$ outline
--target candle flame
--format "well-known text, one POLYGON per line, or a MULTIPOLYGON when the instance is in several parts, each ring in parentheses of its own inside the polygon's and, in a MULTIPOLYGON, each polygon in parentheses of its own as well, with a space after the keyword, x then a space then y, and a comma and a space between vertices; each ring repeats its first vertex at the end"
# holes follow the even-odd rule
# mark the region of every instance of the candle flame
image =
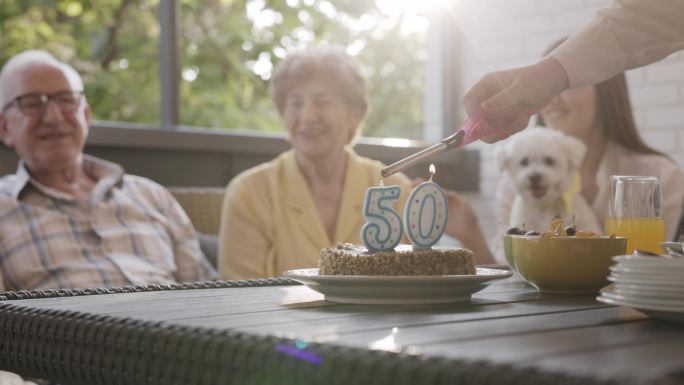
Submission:
POLYGON ((430 164, 429 169, 430 177, 432 177, 434 175, 436 171, 436 166, 435 168, 434 164, 430 164))

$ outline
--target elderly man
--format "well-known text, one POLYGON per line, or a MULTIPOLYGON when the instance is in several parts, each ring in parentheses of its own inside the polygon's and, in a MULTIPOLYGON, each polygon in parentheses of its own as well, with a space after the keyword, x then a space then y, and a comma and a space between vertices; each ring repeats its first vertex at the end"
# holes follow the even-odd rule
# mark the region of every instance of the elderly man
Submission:
POLYGON ((85 98, 82 79, 73 68, 42 51, 25 51, 9 60, 0 73, 0 135, 4 144, 14 149, 21 159, 16 174, 0 177, 0 291, 43 288, 109 287, 155 283, 166 283, 212 279, 216 274, 201 252, 192 224, 179 205, 165 188, 145 178, 129 175, 118 165, 83 154, 91 113, 85 98))

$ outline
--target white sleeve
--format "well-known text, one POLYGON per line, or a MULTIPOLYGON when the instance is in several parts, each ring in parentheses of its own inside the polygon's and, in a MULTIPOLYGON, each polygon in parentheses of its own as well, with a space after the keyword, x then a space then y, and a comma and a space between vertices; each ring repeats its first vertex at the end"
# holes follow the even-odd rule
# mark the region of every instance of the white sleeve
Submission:
POLYGON ((660 60, 677 51, 684 49, 684 23, 682 19, 684 12, 684 0, 615 0, 613 6, 599 11, 596 19, 580 31, 574 34, 548 55, 558 60, 567 72, 571 88, 598 83, 626 70, 646 65, 660 60))

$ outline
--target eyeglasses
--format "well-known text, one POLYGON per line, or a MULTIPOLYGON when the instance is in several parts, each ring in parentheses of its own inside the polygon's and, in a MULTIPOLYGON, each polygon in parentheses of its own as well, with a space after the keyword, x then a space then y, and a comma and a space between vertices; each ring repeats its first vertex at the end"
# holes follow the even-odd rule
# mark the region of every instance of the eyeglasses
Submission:
POLYGON ((49 94, 32 93, 21 95, 15 98, 3 107, 2 111, 4 112, 16 104, 21 112, 28 116, 34 116, 44 113, 49 100, 53 100, 63 112, 74 112, 80 105, 84 91, 60 91, 55 93, 49 94))

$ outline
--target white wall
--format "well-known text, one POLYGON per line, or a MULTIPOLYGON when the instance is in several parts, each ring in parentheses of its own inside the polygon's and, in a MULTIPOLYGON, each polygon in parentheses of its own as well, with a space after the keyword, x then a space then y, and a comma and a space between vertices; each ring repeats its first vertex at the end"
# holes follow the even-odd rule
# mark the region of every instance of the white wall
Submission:
MULTIPOLYGON (((612 1, 604 0, 454 0, 455 16, 462 27, 464 71, 462 79, 463 92, 488 71, 529 64, 535 61, 547 46, 559 38, 571 34, 593 18, 596 10, 610 5, 612 1)), ((680 165, 684 163, 684 85, 684 53, 680 52, 659 63, 643 68, 629 71, 627 75, 636 121, 642 135, 647 143, 673 157, 680 165)), ((480 195, 468 196, 478 212, 482 226, 490 237, 496 227, 494 208, 496 183, 499 173, 492 157, 493 146, 478 142, 482 155, 480 195)))

